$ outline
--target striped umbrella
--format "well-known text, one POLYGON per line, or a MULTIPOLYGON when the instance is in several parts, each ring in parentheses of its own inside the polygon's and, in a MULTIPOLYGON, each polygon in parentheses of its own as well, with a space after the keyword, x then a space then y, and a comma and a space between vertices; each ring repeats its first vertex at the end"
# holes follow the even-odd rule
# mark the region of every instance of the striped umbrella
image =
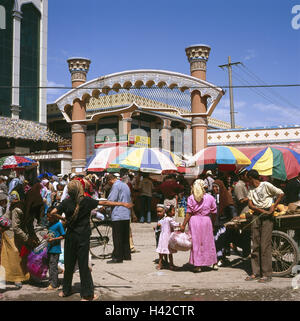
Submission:
POLYGON ((187 163, 188 166, 192 166, 194 165, 199 166, 203 166, 209 168, 216 167, 220 165, 227 166, 234 165, 249 165, 251 162, 249 158, 243 153, 236 148, 228 146, 212 146, 203 149, 191 157, 187 163))
POLYGON ((0 169, 19 169, 31 166, 36 166, 38 165, 36 161, 26 157, 20 156, 16 156, 12 155, 14 156, 7 156, 0 158, 0 169))
POLYGON ((119 166, 123 168, 150 173, 159 174, 177 171, 177 167, 166 154, 162 152, 158 149, 152 148, 139 148, 129 147, 124 153, 119 155, 111 164, 110 167, 115 168, 113 167, 119 166))
MULTIPOLYGON (((110 147, 102 149, 93 156, 89 161, 86 167, 87 172, 88 171, 95 172, 101 172, 108 169, 110 165, 118 156, 126 151, 128 147, 114 146, 115 147, 110 147)), ((115 167, 119 168, 118 164, 115 167)))
POLYGON ((183 164, 183 162, 181 158, 174 153, 165 149, 151 148, 153 149, 151 150, 158 151, 164 154, 178 167, 182 166, 183 164))
POLYGON ((300 172, 300 154, 290 148, 278 146, 272 146, 270 147, 264 147, 253 156, 251 160, 251 164, 247 167, 247 171, 248 170, 254 169, 258 171, 260 175, 265 176, 272 176, 273 178, 285 181, 285 180, 295 178, 300 172))

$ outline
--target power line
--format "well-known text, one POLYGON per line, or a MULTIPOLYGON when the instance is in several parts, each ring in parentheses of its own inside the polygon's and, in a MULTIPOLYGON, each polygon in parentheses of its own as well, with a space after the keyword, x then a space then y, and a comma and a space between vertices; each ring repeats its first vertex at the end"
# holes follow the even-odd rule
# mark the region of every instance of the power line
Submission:
MULTIPOLYGON (((274 104, 274 100, 272 100, 259 90, 257 88, 249 87, 249 89, 256 93, 256 94, 260 96, 272 104, 274 104)), ((235 76, 233 77, 237 79, 242 83, 250 84, 249 83, 248 81, 243 79, 240 75, 237 75, 236 73, 232 76, 235 76)))
MULTIPOLYGON (((266 85, 266 83, 243 64, 241 65, 245 68, 242 68, 238 66, 238 68, 253 79, 257 81, 258 83, 262 83, 262 84, 266 85)), ((292 103, 287 99, 279 94, 280 93, 275 92, 268 88, 265 89, 272 94, 272 95, 276 97, 276 99, 280 99, 285 103, 286 103, 292 107, 294 108, 298 108, 297 106, 292 103)))
MULTIPOLYGON (((106 88, 107 90, 107 87, 83 87, 79 88, 67 87, 50 87, 30 86, 0 86, 0 89, 18 89, 22 88, 27 89, 61 89, 61 90, 65 89, 69 90, 73 89, 73 90, 94 89, 101 89, 106 88)), ((300 84, 281 84, 261 85, 246 85, 248 86, 234 85, 230 86, 226 85, 214 85, 216 84, 212 85, 215 87, 224 88, 270 88, 291 87, 300 87, 300 84)), ((138 87, 140 88, 132 87, 130 88, 120 87, 119 90, 122 89, 130 90, 134 89, 138 89, 143 90, 143 89, 152 90, 161 90, 160 88, 138 87)), ((185 87, 189 89, 198 88, 212 88, 212 86, 192 86, 190 87, 185 87)), ((181 88, 176 86, 175 86, 171 88, 174 89, 174 88, 178 89, 181 88)), ((113 88, 110 90, 114 90, 113 88)))

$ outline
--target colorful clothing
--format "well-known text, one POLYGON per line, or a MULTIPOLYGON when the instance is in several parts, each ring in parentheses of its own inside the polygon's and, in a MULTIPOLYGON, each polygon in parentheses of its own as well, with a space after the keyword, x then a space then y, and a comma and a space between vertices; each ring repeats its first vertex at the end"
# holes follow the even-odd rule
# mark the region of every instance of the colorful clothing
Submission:
POLYGON ((169 247, 169 238, 175 227, 179 227, 180 223, 178 223, 171 217, 168 216, 161 220, 160 219, 161 228, 161 232, 159 238, 158 246, 157 247, 156 252, 162 254, 169 254, 176 253, 177 251, 170 248, 169 247))
POLYGON ((189 221, 189 230, 191 234, 192 238, 192 247, 190 255, 190 263, 195 266, 209 266, 217 263, 216 249, 215 244, 213 232, 213 228, 210 216, 210 214, 216 214, 217 212, 216 202, 213 196, 206 193, 201 201, 197 202, 192 194, 188 199, 187 212, 191 214, 191 217, 189 221))
MULTIPOLYGON (((54 224, 50 226, 49 225, 48 231, 49 235, 54 235, 50 237, 55 238, 66 235, 65 234, 65 232, 63 226, 61 222, 58 222, 54 224)), ((55 241, 50 242, 52 243, 48 243, 48 253, 59 254, 61 253, 61 243, 60 239, 55 241)))

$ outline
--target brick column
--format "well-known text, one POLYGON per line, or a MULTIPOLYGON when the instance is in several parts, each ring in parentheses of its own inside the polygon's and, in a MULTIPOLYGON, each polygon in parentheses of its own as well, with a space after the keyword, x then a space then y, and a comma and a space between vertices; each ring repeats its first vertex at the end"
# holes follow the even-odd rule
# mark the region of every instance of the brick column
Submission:
MULTIPOLYGON (((72 124, 72 172, 75 172, 81 169, 81 173, 86 165, 86 125, 82 122, 76 122, 72 124)), ((73 103, 72 117, 72 121, 81 120, 85 120, 86 116, 85 104, 82 101, 78 100, 73 103)))
MULTIPOLYGON (((210 47, 206 45, 195 45, 189 47, 185 49, 188 60, 190 64, 190 68, 191 76, 206 81, 206 65, 209 55, 210 51, 210 47)), ((194 155, 196 153, 207 146, 207 115, 201 116, 192 116, 192 151, 194 155)), ((201 93, 197 90, 194 90, 191 95, 191 112, 195 114, 198 113, 207 113, 207 97, 201 97, 201 93)))
POLYGON ((122 124, 121 129, 122 127, 122 132, 120 134, 124 135, 128 135, 130 133, 131 129, 132 117, 131 119, 132 113, 128 112, 130 113, 123 113, 122 116, 122 121, 121 119, 122 124))
POLYGON ((162 142, 162 148, 169 151, 171 150, 171 120, 167 119, 163 119, 163 125, 161 130, 162 142))
MULTIPOLYGON (((75 99, 72 110, 72 172, 81 173, 83 172, 86 165, 86 127, 85 123, 86 117, 86 108, 85 103, 79 99, 75 99)), ((91 61, 87 59, 83 58, 71 58, 67 60, 69 65, 69 69, 71 74, 72 87, 75 88, 85 83, 86 81, 86 77, 91 61)))

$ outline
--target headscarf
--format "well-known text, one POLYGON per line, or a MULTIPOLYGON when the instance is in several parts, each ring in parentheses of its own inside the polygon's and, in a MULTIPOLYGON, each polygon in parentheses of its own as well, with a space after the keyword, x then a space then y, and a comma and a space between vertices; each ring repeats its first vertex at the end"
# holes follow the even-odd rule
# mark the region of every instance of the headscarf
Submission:
POLYGON ((205 193, 205 184, 203 180, 199 179, 198 179, 193 183, 191 191, 193 195, 195 200, 198 202, 200 202, 202 200, 205 193))
POLYGON ((40 192, 43 198, 46 198, 48 193, 48 188, 46 186, 49 182, 49 180, 45 179, 43 179, 40 184, 41 184, 42 188, 41 186, 41 192, 40 192))
POLYGON ((44 178, 41 182, 41 183, 43 187, 44 188, 48 188, 46 186, 49 182, 49 180, 45 179, 44 178))
POLYGON ((76 180, 72 180, 72 181, 68 183, 67 187, 69 196, 74 202, 76 205, 74 212, 68 223, 71 224, 76 220, 79 212, 79 204, 84 197, 84 191, 83 186, 80 181, 76 180))
POLYGON ((23 184, 19 183, 18 183, 11 192, 11 193, 16 192, 17 192, 18 196, 19 196, 19 200, 24 200, 25 198, 25 193, 23 184))
POLYGON ((19 178, 13 178, 9 184, 9 188, 8 193, 10 194, 13 190, 18 184, 21 184, 21 182, 19 178))

